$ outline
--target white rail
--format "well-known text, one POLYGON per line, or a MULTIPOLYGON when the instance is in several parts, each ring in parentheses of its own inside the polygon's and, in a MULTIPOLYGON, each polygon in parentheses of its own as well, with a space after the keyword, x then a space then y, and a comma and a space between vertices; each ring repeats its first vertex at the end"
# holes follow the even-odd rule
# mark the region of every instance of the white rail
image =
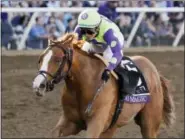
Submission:
POLYGON ((138 17, 135 24, 134 25, 129 36, 125 46, 128 48, 129 48, 132 41, 135 35, 142 20, 145 14, 145 12, 141 12, 138 17))
POLYGON ((20 45, 18 46, 18 50, 20 50, 24 49, 26 40, 32 27, 32 26, 35 22, 36 17, 38 16, 38 12, 35 12, 32 16, 27 27, 26 27, 22 38, 20 42, 20 45))
MULTIPOLYGON (((75 7, 63 7, 59 8, 2 8, 2 12, 64 12, 77 13, 82 11, 87 8, 77 7, 79 8, 75 7)), ((184 8, 182 6, 181 8, 179 7, 163 8, 159 8, 155 7, 157 8, 145 7, 141 8, 137 7, 131 8, 126 8, 118 7, 117 10, 117 12, 184 12, 184 8)), ((96 8, 88 8, 89 9, 93 9, 97 10, 97 6, 96 8)))
POLYGON ((179 31, 174 41, 172 46, 174 47, 178 47, 177 46, 180 40, 184 33, 184 24, 185 22, 183 22, 180 29, 179 30, 179 31))

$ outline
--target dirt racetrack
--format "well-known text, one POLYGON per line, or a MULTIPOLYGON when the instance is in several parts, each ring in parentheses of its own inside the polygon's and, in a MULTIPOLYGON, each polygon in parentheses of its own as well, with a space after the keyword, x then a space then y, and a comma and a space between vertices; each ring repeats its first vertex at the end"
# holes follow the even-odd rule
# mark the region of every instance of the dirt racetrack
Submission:
MULTIPOLYGON (((48 93, 45 97, 41 99, 35 96, 32 92, 32 81, 35 76, 37 72, 37 64, 38 56, 2 56, 2 81, 2 138, 31 138, 36 137, 40 138, 44 137, 48 137, 48 131, 53 128, 57 121, 61 113, 60 110, 60 93, 59 91, 60 87, 58 87, 52 92, 48 93)), ((133 53, 124 53, 127 55, 141 55, 145 56, 151 60, 157 67, 160 72, 172 81, 172 94, 173 92, 176 108, 176 114, 177 118, 176 122, 172 128, 167 130, 161 129, 158 137, 169 138, 184 138, 184 51, 175 51, 173 52, 157 52, 133 53)), ((114 137, 119 138, 140 138, 141 136, 139 127, 132 122, 130 124, 123 127, 118 130, 114 137)), ((76 136, 69 136, 72 137, 84 137, 84 131, 76 136)))

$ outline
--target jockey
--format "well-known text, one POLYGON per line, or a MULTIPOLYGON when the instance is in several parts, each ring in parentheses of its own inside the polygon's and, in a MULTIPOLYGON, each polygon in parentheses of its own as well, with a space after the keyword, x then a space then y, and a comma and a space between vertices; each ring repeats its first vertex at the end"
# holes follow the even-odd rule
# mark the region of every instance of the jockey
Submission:
POLYGON ((85 11, 81 12, 78 18, 78 23, 74 31, 78 34, 78 38, 86 41, 82 48, 82 50, 83 50, 89 53, 102 53, 104 58, 108 61, 109 64, 105 69, 101 77, 103 81, 107 82, 109 78, 110 72, 110 71, 115 69, 119 63, 120 63, 123 56, 122 50, 124 42, 124 38, 117 25, 104 16, 99 14, 97 11, 93 10, 83 10, 85 11))

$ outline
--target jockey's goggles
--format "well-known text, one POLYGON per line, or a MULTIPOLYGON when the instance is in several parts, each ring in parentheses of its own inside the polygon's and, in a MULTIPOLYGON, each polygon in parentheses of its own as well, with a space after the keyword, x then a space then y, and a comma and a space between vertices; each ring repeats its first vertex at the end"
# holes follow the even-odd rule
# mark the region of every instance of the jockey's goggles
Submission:
POLYGON ((87 34, 92 35, 96 33, 96 29, 86 28, 81 28, 81 33, 83 34, 87 34))

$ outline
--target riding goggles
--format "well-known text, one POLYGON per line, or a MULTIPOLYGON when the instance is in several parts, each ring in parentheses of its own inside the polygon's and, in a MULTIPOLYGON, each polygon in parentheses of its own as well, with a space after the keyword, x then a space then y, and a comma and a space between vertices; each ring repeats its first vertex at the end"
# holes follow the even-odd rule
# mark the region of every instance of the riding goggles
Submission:
POLYGON ((95 29, 87 28, 80 28, 81 30, 82 35, 83 34, 87 34, 92 35, 96 33, 96 30, 95 29))

